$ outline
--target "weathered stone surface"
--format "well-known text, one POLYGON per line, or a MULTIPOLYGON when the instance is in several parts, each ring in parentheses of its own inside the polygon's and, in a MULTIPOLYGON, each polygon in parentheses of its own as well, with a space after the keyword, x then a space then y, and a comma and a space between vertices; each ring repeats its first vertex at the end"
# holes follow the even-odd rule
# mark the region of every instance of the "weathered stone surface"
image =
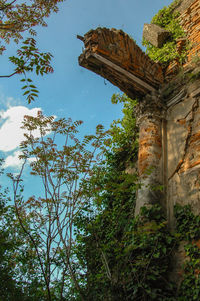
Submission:
POLYGON ((140 178, 140 182, 141 186, 138 192, 136 203, 135 214, 137 216, 140 212, 140 207, 152 205, 158 203, 164 204, 164 196, 162 191, 157 188, 163 184, 162 167, 163 158, 162 157, 162 120, 165 114, 165 106, 156 95, 147 95, 145 99, 140 103, 138 104, 137 113, 137 122, 139 126, 139 142, 138 165, 138 171, 140 178))
POLYGON ((200 23, 200 1, 198 0, 194 0, 192 1, 188 1, 188 5, 186 10, 184 10, 179 18, 180 19, 180 23, 187 35, 187 39, 189 40, 190 44, 190 49, 188 53, 188 61, 190 61, 200 54, 200 37, 199 33, 200 23))
POLYGON ((183 205, 190 204, 196 214, 200 214, 200 104, 199 106, 200 96, 199 87, 200 81, 196 79, 195 83, 189 83, 187 87, 187 93, 179 103, 173 104, 169 108, 167 114, 167 176, 168 180, 167 185, 167 201, 168 219, 171 226, 173 227, 174 223, 173 210, 175 204, 178 203, 183 205))
POLYGON ((176 11, 182 14, 184 11, 188 9, 195 0, 182 0, 176 5, 175 6, 175 11, 176 11))
MULTIPOLYGON (((141 206, 146 205, 151 206, 154 202, 164 203, 167 209, 169 223, 173 228, 174 218, 173 208, 176 203, 184 204, 191 204, 196 214, 200 214, 200 87, 200 79, 191 84, 188 75, 183 77, 188 79, 187 85, 181 81, 179 85, 174 81, 170 91, 166 93, 169 86, 160 88, 164 80, 161 66, 151 61, 135 43, 132 39, 121 30, 99 28, 89 32, 81 39, 84 43, 85 49, 79 59, 80 65, 99 74, 121 89, 131 98, 137 96, 141 99, 138 108, 139 144, 138 165, 141 187, 138 191, 135 214, 139 213, 141 206), (164 185, 164 193, 153 188, 158 185, 164 185)), ((192 46, 188 53, 189 60, 200 53, 200 0, 188 1, 183 0, 181 8, 184 10, 179 18, 182 25, 192 46)), ((191 67, 185 65, 188 71, 193 73, 193 78, 198 78, 200 69, 192 70, 195 66, 190 63, 191 67)), ((178 41, 178 47, 182 47, 182 41, 178 41)))
MULTIPOLYGON (((198 0, 182 0, 175 10, 181 14, 179 17, 180 24, 185 32, 186 34, 187 41, 189 42, 190 47, 188 51, 187 61, 183 65, 185 69, 191 62, 198 60, 200 56, 200 36, 199 32, 200 28, 200 1, 198 0)), ((171 62, 167 69, 165 73, 165 79, 167 75, 169 78, 173 77, 175 73, 179 70, 179 62, 180 61, 176 60, 172 62, 171 62)), ((183 45, 180 45, 180 41, 177 41, 177 50, 179 51, 183 45)))
POLYGON ((169 36, 169 32, 159 26, 155 24, 144 24, 143 31, 143 39, 147 40, 149 42, 156 47, 161 48, 165 41, 169 36))
POLYGON ((135 41, 121 30, 102 28, 97 28, 96 30, 92 30, 85 34, 83 39, 85 47, 85 49, 79 58, 79 64, 84 67, 100 75, 108 80, 112 83, 117 86, 131 98, 142 97, 148 93, 156 90, 163 81, 163 72, 161 66, 153 61, 136 45, 135 41))

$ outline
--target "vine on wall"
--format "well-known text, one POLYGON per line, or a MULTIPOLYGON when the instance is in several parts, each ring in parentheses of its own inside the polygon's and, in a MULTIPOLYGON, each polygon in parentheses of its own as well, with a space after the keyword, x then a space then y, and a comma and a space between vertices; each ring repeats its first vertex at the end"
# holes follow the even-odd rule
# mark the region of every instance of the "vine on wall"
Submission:
POLYGON ((169 37, 160 49, 154 46, 149 42, 143 39, 143 45, 147 47, 146 50, 147 53, 152 60, 159 62, 166 66, 172 61, 177 60, 182 63, 186 60, 187 52, 190 46, 186 43, 181 51, 178 50, 177 45, 177 40, 181 38, 186 38, 186 35, 179 23, 178 17, 179 13, 174 11, 174 9, 180 1, 175 0, 172 4, 167 7, 165 7, 158 12, 153 18, 151 22, 153 24, 155 24, 165 29, 170 33, 169 37))
MULTIPOLYGON (((136 102, 124 96, 114 95, 112 99, 113 103, 124 102, 124 117, 112 124, 110 132, 110 149, 107 153, 105 159, 100 168, 95 168, 92 179, 86 184, 85 193, 93 192, 93 198, 91 202, 85 202, 84 210, 79 215, 76 220, 78 244, 76 250, 77 259, 81 264, 80 270, 85 271, 81 282, 83 293, 88 301, 97 300, 174 300, 174 285, 168 278, 171 254, 176 245, 176 240, 168 229, 166 219, 159 204, 148 209, 144 207, 142 211, 142 218, 134 218, 134 211, 138 182, 136 166, 138 143, 138 133, 134 113, 136 102), (125 172, 131 161, 132 173, 125 172)), ((77 295, 75 300, 79 300, 77 295)))
MULTIPOLYGON (((138 133, 134 113, 135 101, 130 100, 126 96, 114 95, 112 99, 113 103, 124 102, 124 117, 112 124, 110 134, 110 148, 101 167, 94 169, 92 178, 85 186, 86 196, 92 192, 93 196, 92 200, 86 201, 82 212, 77 216, 76 223, 77 244, 74 252, 79 263, 79 269, 82 273, 80 282, 80 286, 84 295, 88 301, 97 300, 115 301, 122 300, 155 300, 169 301, 200 300, 200 217, 193 215, 189 206, 182 207, 176 204, 175 213, 177 221, 177 228, 173 233, 169 230, 166 218, 159 203, 150 208, 142 207, 140 218, 135 218, 134 213, 136 194, 138 187, 138 180, 136 166, 134 170, 133 158, 137 156, 138 143, 137 138, 138 133), (183 240, 185 241, 185 254, 186 260, 181 271, 181 283, 180 287, 170 279, 171 272, 173 273, 172 257, 183 240), (132 173, 127 173, 125 170, 132 160, 132 173)), ((79 300, 79 293, 72 287, 71 300, 79 300)))
POLYGON ((175 207, 175 212, 177 232, 180 241, 184 241, 185 245, 184 247, 185 251, 185 260, 183 266, 181 283, 180 288, 178 292, 178 300, 182 301, 187 300, 200 300, 200 215, 194 215, 191 209, 191 205, 182 206, 177 204, 175 207))

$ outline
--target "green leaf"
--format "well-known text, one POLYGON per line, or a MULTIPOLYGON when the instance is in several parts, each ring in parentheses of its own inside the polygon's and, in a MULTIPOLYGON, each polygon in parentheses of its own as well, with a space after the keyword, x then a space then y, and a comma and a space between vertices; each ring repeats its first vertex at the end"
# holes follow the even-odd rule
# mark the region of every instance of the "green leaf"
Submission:
POLYGON ((26 90, 28 91, 25 91, 23 95, 25 96, 26 95, 30 93, 30 90, 26 90))

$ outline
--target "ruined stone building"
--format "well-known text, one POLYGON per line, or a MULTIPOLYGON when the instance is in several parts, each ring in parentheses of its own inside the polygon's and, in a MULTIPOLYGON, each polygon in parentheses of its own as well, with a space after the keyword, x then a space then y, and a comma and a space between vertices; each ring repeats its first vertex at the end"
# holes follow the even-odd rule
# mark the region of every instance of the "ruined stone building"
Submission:
MULTIPOLYGON (((100 75, 118 87, 132 99, 138 98, 139 104, 137 110, 137 120, 139 127, 139 142, 138 169, 142 186, 138 192, 135 215, 139 213, 141 206, 151 204, 160 200, 167 214, 169 223, 173 226, 173 208, 175 203, 186 204, 191 204, 196 213, 200 213, 200 108, 199 104, 200 96, 200 0, 182 0, 173 8, 179 12, 179 21, 186 34, 186 38, 177 41, 177 48, 181 50, 186 40, 191 44, 187 54, 187 59, 181 67, 177 59, 164 68, 160 63, 151 60, 136 44, 127 34, 120 30, 101 28, 90 31, 80 38, 84 43, 85 48, 79 59, 79 64, 84 67, 100 75), (162 192, 151 188, 156 185, 161 185, 165 188, 162 192), (145 172, 151 167, 151 173, 145 172)), ((157 47, 161 47, 168 37, 168 33, 154 24, 144 24, 144 38, 157 47)))

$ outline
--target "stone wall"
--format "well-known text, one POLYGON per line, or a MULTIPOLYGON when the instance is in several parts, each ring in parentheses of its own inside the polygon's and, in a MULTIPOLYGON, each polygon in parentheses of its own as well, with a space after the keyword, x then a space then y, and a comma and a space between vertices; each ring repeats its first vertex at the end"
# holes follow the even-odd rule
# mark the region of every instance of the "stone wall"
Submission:
MULTIPOLYGON (((196 214, 200 214, 200 125, 200 110, 199 106, 200 96, 200 81, 198 77, 200 70, 198 59, 200 55, 200 0, 182 0, 176 8, 181 14, 179 17, 180 23, 186 33, 190 46, 187 63, 183 67, 182 75, 178 75, 176 78, 172 78, 170 83, 165 86, 162 97, 166 103, 167 107, 166 114, 166 142, 163 146, 163 150, 166 154, 165 164, 166 168, 166 175, 165 180, 167 213, 169 222, 172 228, 174 224, 173 209, 175 204, 179 203, 183 205, 187 204, 191 204, 193 209, 196 214), (170 95, 165 96, 166 90, 170 91, 170 95), (190 80, 193 74, 193 81, 190 80), (181 76, 184 80, 180 80, 181 76)), ((176 63, 172 64, 168 69, 176 67, 176 63)))
MULTIPOLYGON (((177 41, 177 47, 179 51, 181 51, 186 42, 186 40, 189 45, 189 48, 188 53, 187 60, 183 67, 185 67, 200 56, 200 1, 198 0, 182 0, 179 5, 174 10, 180 13, 179 20, 180 24, 182 27, 186 35, 186 39, 184 39, 177 41)), ((175 61, 170 63, 166 71, 165 75, 167 76, 171 74, 176 73, 179 67, 179 61, 175 61)))
POLYGON ((121 30, 102 28, 98 28, 88 32, 82 37, 78 36, 84 43, 85 48, 79 59, 79 64, 84 67, 98 74, 107 79, 112 83, 117 86, 131 98, 134 98, 143 96, 149 92, 157 89, 160 84, 164 82, 163 71, 160 65, 151 60, 136 44, 134 40, 121 30))
POLYGON ((189 50, 188 55, 188 61, 190 62, 196 55, 200 55, 200 1, 198 0, 193 0, 191 4, 191 1, 189 2, 190 6, 185 10, 184 10, 179 18, 180 20, 180 24, 183 28, 187 35, 187 38, 190 44, 191 49, 189 50))
MULTIPOLYGON (((188 52, 188 61, 176 76, 172 71, 172 76, 163 76, 163 71, 160 65, 151 61, 127 34, 120 30, 101 28, 88 32, 84 37, 79 37, 84 43, 85 49, 79 58, 79 64, 84 67, 102 76, 121 89, 131 98, 138 97, 139 103, 137 107, 137 121, 139 129, 139 140, 138 169, 140 182, 136 202, 135 215, 139 214, 142 206, 149 206, 160 202, 166 214, 171 229, 175 227, 174 205, 178 203, 182 205, 190 204, 195 214, 200 214, 200 61, 198 57, 200 53, 200 0, 182 0, 176 8, 181 13, 180 20, 192 48, 188 52), (163 190, 156 189, 160 186, 163 190)), ((172 278, 179 283, 182 263, 186 259, 182 241, 177 252, 174 256, 172 278)), ((174 62, 166 72, 170 72, 174 67, 177 71, 178 62, 174 62)), ((177 41, 177 45, 181 46, 182 41, 177 41)))
POLYGON ((179 0, 176 5, 175 7, 175 11, 177 11, 181 14, 185 12, 194 1, 195 0, 179 0))
POLYGON ((158 187, 164 186, 163 175, 163 132, 163 121, 165 117, 166 107, 157 93, 153 95, 147 95, 137 106, 136 112, 137 120, 139 131, 139 141, 138 164, 138 171, 141 187, 138 191, 135 211, 135 215, 138 215, 142 206, 152 205, 156 203, 161 203, 166 211, 164 194, 158 187))
MULTIPOLYGON (((177 76, 173 75, 170 82, 164 85, 158 90, 156 95, 149 95, 148 104, 146 101, 147 96, 140 101, 139 106, 145 108, 143 110, 147 117, 142 119, 140 113, 138 117, 140 133, 139 146, 138 166, 140 178, 142 186, 138 193, 136 205, 136 216, 139 212, 141 206, 154 203, 157 201, 162 203, 167 215, 170 226, 174 227, 174 205, 178 203, 183 205, 190 204, 196 215, 200 213, 200 103, 200 66, 198 60, 198 56, 200 56, 200 0, 182 0, 176 8, 181 14, 179 18, 182 25, 186 33, 191 47, 188 53, 188 60, 177 76), (154 194, 153 185, 163 185, 164 189, 164 194, 154 194), (154 172, 145 174, 151 166, 154 172), (154 114, 150 114, 151 106, 154 108, 154 114), (155 98, 157 98, 157 104, 155 107, 155 98), (163 103, 163 108, 159 105, 163 103), (158 140, 160 144, 158 148, 158 140)), ((171 64, 170 68, 177 67, 177 61, 175 64, 171 64)))
POLYGON ((169 222, 172 227, 174 222, 173 212, 174 204, 191 204, 195 212, 200 214, 200 106, 200 66, 191 62, 200 52, 200 0, 182 0, 176 8, 181 12, 180 19, 181 24, 187 33, 187 37, 191 44, 191 48, 188 53, 188 62, 184 67, 181 75, 173 76, 170 82, 163 77, 163 71, 160 65, 154 62, 136 45, 135 41, 122 31, 114 29, 99 28, 90 31, 80 38, 84 43, 85 48, 79 58, 79 64, 84 67, 102 76, 121 89, 131 98, 138 97, 139 101, 138 109, 139 143, 138 166, 141 188, 138 192, 136 207, 136 215, 139 214, 141 206, 161 202, 167 214, 169 222), (155 186, 164 186, 164 192, 156 191, 155 186))
MULTIPOLYGON (((164 146, 167 154, 167 176, 165 184, 167 188, 167 212, 169 221, 172 226, 174 221, 173 216, 173 209, 175 204, 178 203, 184 205, 191 204, 193 209, 196 214, 200 214, 200 102, 200 81, 198 78, 193 82, 189 81, 189 74, 188 76, 188 80, 182 84, 179 88, 174 90, 175 94, 172 98, 168 98, 166 104, 169 105, 166 115, 167 126, 166 129, 167 142, 164 146)), ((199 66, 195 69, 190 71, 192 73, 199 72, 199 66)))

